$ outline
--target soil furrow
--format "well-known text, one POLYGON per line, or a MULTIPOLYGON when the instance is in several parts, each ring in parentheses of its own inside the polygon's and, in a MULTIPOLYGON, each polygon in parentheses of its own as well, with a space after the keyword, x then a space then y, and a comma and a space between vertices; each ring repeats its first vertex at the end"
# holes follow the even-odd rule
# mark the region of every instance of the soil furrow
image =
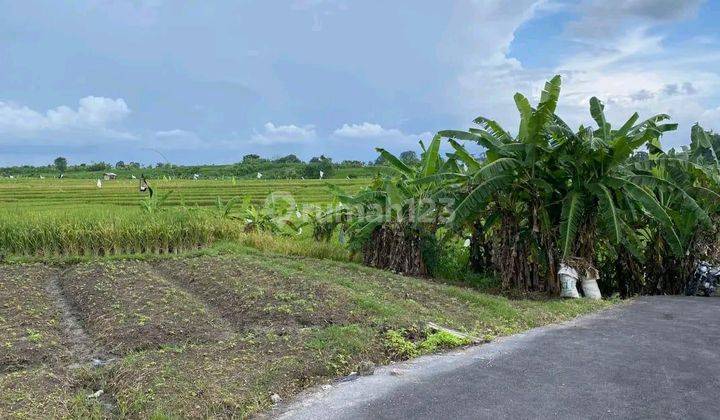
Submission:
POLYGON ((222 335, 218 338, 223 341, 228 340, 235 333, 242 332, 233 327, 231 320, 224 316, 221 310, 206 299, 186 284, 175 277, 174 275, 164 268, 153 264, 151 268, 155 275, 181 290, 188 295, 201 304, 206 313, 219 321, 221 325, 217 325, 218 329, 222 331, 222 335))
POLYGON ((61 312, 61 322, 65 335, 70 355, 77 364, 81 364, 91 363, 96 367, 107 363, 107 353, 93 341, 86 331, 81 322, 78 310, 71 305, 66 296, 61 283, 61 279, 68 270, 65 270, 54 276, 47 286, 47 292, 53 299, 61 312))

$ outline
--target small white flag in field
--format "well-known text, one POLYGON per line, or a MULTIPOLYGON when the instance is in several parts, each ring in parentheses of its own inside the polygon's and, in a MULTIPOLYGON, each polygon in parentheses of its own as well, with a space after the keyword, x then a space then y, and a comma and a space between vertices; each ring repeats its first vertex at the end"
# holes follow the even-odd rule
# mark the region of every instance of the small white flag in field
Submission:
POLYGON ((102 181, 99 179, 98 179, 96 184, 97 186, 97 188, 102 188, 102 181))
POLYGON ((323 179, 324 175, 324 172, 323 171, 319 171, 319 178, 322 179, 323 179))
POLYGON ((257 179, 261 179, 262 177, 262 175, 259 171, 257 174, 257 179))

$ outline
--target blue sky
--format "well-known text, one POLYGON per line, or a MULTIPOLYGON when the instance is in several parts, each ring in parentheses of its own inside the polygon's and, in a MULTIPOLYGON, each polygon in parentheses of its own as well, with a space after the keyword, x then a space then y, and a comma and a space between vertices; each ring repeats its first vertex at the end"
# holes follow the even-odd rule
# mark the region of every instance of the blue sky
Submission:
POLYGON ((646 116, 665 111, 681 124, 679 131, 663 140, 668 147, 687 143, 690 125, 698 120, 707 128, 720 129, 720 9, 716 1, 688 0, 524 0, 404 1, 346 0, 232 1, 108 0, 0 1, 0 166, 49 163, 60 154, 73 161, 161 161, 160 152, 176 163, 235 162, 248 152, 271 157, 294 153, 305 159, 323 153, 337 159, 374 159, 374 147, 381 146, 396 152, 411 149, 439 129, 468 127, 476 115, 492 116, 513 132, 518 121, 511 95, 517 90, 536 99, 544 81, 559 72, 564 82, 560 114, 574 125, 591 122, 586 104, 593 94, 605 101, 610 120, 620 125, 635 110, 646 116))

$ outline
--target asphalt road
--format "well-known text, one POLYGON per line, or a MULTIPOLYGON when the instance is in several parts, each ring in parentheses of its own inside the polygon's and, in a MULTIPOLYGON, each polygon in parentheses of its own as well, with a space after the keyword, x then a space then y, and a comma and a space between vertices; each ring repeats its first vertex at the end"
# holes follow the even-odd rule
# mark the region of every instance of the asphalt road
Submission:
POLYGON ((277 408, 270 416, 291 419, 399 419, 556 418, 579 419, 612 418, 651 418, 720 419, 720 298, 647 297, 561 325, 541 328, 492 343, 444 355, 426 357, 376 370, 375 374, 309 392, 289 404, 277 408))

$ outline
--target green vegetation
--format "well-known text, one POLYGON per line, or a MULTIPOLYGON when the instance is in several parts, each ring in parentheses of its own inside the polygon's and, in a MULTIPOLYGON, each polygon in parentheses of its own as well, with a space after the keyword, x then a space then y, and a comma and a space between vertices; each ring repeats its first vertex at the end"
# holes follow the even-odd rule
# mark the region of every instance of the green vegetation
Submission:
MULTIPOLYGON (((319 243, 310 239, 311 229, 292 229, 283 224, 274 231, 287 237, 270 238, 268 226, 276 226, 272 219, 280 211, 294 213, 289 208, 279 209, 265 203, 276 197, 279 203, 301 209, 305 205, 328 206, 332 199, 327 181, 313 180, 271 181, 156 181, 151 184, 157 192, 152 199, 139 193, 137 181, 107 181, 98 189, 94 181, 63 179, 47 180, 14 180, 0 181, 0 255, 19 256, 55 257, 73 255, 116 255, 146 253, 180 253, 220 241, 232 241, 277 252, 349 260, 349 252, 336 242, 319 243), (290 240, 288 234, 297 238, 290 240)), ((353 190, 368 182, 364 180, 333 180, 334 184, 353 190)), ((315 212, 318 207, 311 207, 307 213, 315 212)), ((324 235, 332 236, 332 230, 324 235)))
POLYGON ((262 174, 262 179, 319 179, 321 169, 325 179, 369 178, 385 170, 382 166, 358 161, 345 161, 336 163, 326 156, 313 157, 306 164, 294 155, 290 155, 272 160, 252 154, 243 157, 242 161, 234 164, 214 165, 176 165, 169 163, 158 163, 154 165, 142 165, 136 162, 127 162, 119 161, 113 165, 104 162, 85 164, 69 165, 67 158, 57 157, 51 165, 38 167, 28 166, 0 168, 0 177, 29 178, 57 178, 92 179, 102 178, 105 173, 114 173, 121 179, 140 178, 142 174, 151 179, 192 179, 197 175, 200 179, 217 180, 244 179, 256 179, 258 173, 262 174))
POLYGON ((192 417, 243 417, 268 407, 273 393, 286 399, 302 389, 366 367, 467 344, 465 340, 425 329, 429 321, 481 337, 504 335, 607 307, 611 302, 538 300, 512 300, 471 290, 397 275, 348 263, 264 254, 243 247, 209 247, 190 256, 144 256, 144 260, 94 259, 61 267, 42 265, 0 265, 0 330, 9 332, 0 348, 0 417, 100 418, 104 417, 159 418, 192 417), (81 339, 67 328, 67 318, 72 316, 88 337, 81 339), (103 363, 90 364, 88 354, 103 363), (29 339, 28 331, 42 339, 29 339))
POLYGON ((487 117, 476 118, 477 129, 440 131, 418 154, 406 151, 398 157, 380 148, 376 166, 349 161, 339 165, 322 155, 305 164, 292 155, 271 161, 247 154, 239 164, 199 167, 115 165, 121 179, 95 184, 108 165, 70 166, 61 158, 48 168, 11 168, 3 171, 37 179, 0 179, 0 259, 11 264, 0 264, 0 330, 9 332, 0 340, 0 417, 242 417, 269 406, 272 393, 287 397, 306 387, 367 367, 469 344, 471 339, 448 332, 450 328, 485 341, 609 306, 614 301, 560 300, 548 298, 558 290, 557 270, 562 263, 576 267, 583 276, 598 269, 604 294, 680 293, 697 259, 717 257, 720 210, 720 166, 717 136, 694 125, 689 148, 662 151, 660 137, 675 128, 662 113, 640 122, 637 113, 615 128, 606 119, 602 102, 590 99, 590 114, 598 127, 573 130, 555 113, 560 94, 560 77, 547 82, 536 108, 521 94, 515 96, 521 122, 515 136, 487 117), (152 197, 139 194, 137 179, 145 172, 155 192, 152 197), (485 156, 473 156, 462 142, 483 146, 485 156), (66 178, 40 179, 42 173, 58 175, 62 170, 66 178), (453 152, 440 153, 445 140, 453 152), (103 361, 91 367, 90 357, 103 361))
MULTIPOLYGON (((599 268, 602 290, 607 294, 680 293, 698 258, 712 259, 718 240, 715 220, 720 219, 720 165, 717 158, 718 137, 696 125, 692 130, 690 147, 664 152, 659 142, 663 134, 677 128, 664 113, 641 121, 636 113, 616 127, 606 120, 603 104, 596 97, 590 100, 589 112, 598 127, 573 130, 555 113, 561 90, 559 75, 547 83, 536 108, 521 93, 515 96, 521 122, 515 136, 487 117, 475 118, 478 128, 442 131, 426 145, 421 142, 421 156, 406 151, 398 157, 380 148, 378 161, 386 168, 370 179, 302 180, 151 180, 156 196, 142 199, 135 180, 108 180, 100 188, 91 180, 62 179, 0 180, 0 252, 12 256, 114 255, 144 253, 177 253, 225 240, 293 254, 362 261, 367 265, 416 276, 429 276, 478 285, 497 279, 506 291, 558 293, 557 273, 561 263, 577 267, 582 276, 599 268), (475 143, 486 150, 482 158, 473 156, 462 142, 475 143), (444 155, 440 152, 444 137, 453 151, 444 155)), ((305 164, 292 155, 272 162, 249 154, 236 166, 255 171, 261 165, 301 165, 311 178, 335 174, 347 168, 369 169, 358 161, 337 165, 323 155, 305 164)), ((120 168, 135 168, 118 162, 120 168)))
POLYGON ((710 259, 720 243, 715 221, 720 219, 720 165, 717 158, 717 137, 696 125, 692 130, 690 147, 664 152, 659 142, 663 133, 677 129, 677 124, 667 123, 669 115, 655 115, 641 122, 637 113, 615 129, 606 119, 602 102, 593 96, 590 101, 590 113, 598 128, 582 126, 575 132, 555 112, 560 95, 560 75, 547 82, 536 108, 521 94, 514 95, 521 121, 516 135, 511 134, 494 121, 483 116, 473 120, 480 128, 441 131, 414 166, 378 148, 382 158, 397 174, 378 176, 370 186, 354 195, 338 195, 343 203, 356 208, 364 217, 345 227, 355 248, 362 250, 367 265, 415 275, 435 272, 427 267, 451 254, 463 238, 469 248, 471 269, 491 277, 498 276, 505 290, 558 293, 560 284, 556 274, 561 263, 572 266, 583 276, 601 269, 601 286, 607 294, 617 292, 624 296, 639 293, 681 293, 698 259, 710 259), (482 160, 472 155, 460 142, 474 142, 486 150, 482 160), (454 151, 445 159, 438 154, 440 137, 447 138, 454 151))
MULTIPOLYGON (((332 184, 351 191, 356 191, 367 184, 367 179, 341 179, 329 181, 319 180, 227 180, 221 181, 199 180, 149 180, 150 184, 156 192, 163 193, 173 191, 166 202, 167 206, 203 207, 216 205, 219 198, 224 202, 235 197, 247 198, 255 205, 262 205, 271 193, 282 194, 290 194, 299 203, 327 204, 333 201, 327 186, 332 184)), ((126 180, 104 181, 101 188, 97 187, 95 180, 59 179, 0 179, 0 209, 24 211, 29 210, 48 210, 66 207, 75 207, 79 205, 124 206, 136 207, 145 197, 139 193, 139 180, 126 180)))
POLYGON ((458 336, 445 331, 438 331, 432 332, 403 329, 401 330, 390 330, 385 333, 385 346, 387 351, 392 357, 400 360, 409 359, 424 354, 432 353, 440 350, 453 348, 471 344, 469 339, 458 336))
POLYGON ((60 212, 56 210, 34 212, 29 214, 7 211, 0 212, 0 249, 8 254, 26 256, 106 255, 130 254, 147 252, 156 253, 176 253, 189 250, 221 240, 240 240, 243 235, 242 226, 225 219, 206 216, 200 212, 180 211, 170 211, 147 215, 139 209, 128 209, 121 211, 89 209, 68 210, 60 212))

